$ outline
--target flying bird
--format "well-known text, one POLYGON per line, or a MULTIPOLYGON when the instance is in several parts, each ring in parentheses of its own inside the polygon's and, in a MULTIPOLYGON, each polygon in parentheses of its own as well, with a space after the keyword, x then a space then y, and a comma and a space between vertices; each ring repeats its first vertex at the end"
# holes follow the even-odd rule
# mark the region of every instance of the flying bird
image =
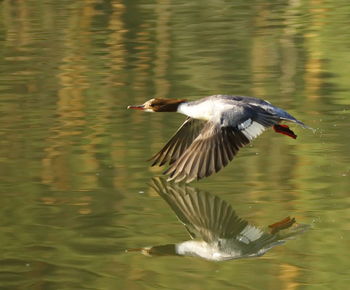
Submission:
POLYGON ((167 183, 163 179, 157 178, 153 178, 151 184, 158 194, 165 200, 176 215, 179 220, 185 227, 190 236, 190 240, 176 243, 139 248, 129 249, 126 251, 137 251, 146 255, 155 256, 173 255, 178 256, 194 256, 213 261, 222 261, 226 260, 261 256, 274 247, 281 244, 297 235, 302 233, 309 229, 309 225, 303 224, 295 224, 295 219, 289 217, 282 220, 269 226, 269 230, 263 230, 238 217, 232 206, 222 199, 207 192, 201 191, 184 184, 167 183))
POLYGON ((127 108, 149 112, 177 112, 188 116, 185 121, 161 150, 151 158, 153 166, 169 163, 169 168, 163 173, 169 175, 168 181, 184 181, 188 183, 211 175, 227 165, 234 157, 240 148, 248 144, 270 126, 277 132, 295 139, 297 135, 285 124, 279 124, 283 121, 295 123, 305 128, 310 128, 285 111, 264 100, 258 98, 227 95, 213 95, 194 101, 188 101, 184 99, 175 99, 153 98, 141 105, 132 105, 127 108))

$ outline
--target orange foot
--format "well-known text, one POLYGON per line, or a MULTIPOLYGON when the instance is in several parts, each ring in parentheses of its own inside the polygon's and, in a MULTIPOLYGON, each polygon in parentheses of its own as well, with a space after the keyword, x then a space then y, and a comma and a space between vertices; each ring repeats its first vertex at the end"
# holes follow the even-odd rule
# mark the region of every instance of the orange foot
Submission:
POLYGON ((294 139, 298 138, 297 137, 297 135, 290 129, 289 128, 287 125, 274 125, 273 128, 275 131, 275 132, 286 135, 294 139))
POLYGON ((273 234, 274 234, 280 231, 281 230, 286 229, 290 227, 296 222, 295 218, 294 218, 287 217, 282 220, 268 226, 270 229, 270 233, 273 234))

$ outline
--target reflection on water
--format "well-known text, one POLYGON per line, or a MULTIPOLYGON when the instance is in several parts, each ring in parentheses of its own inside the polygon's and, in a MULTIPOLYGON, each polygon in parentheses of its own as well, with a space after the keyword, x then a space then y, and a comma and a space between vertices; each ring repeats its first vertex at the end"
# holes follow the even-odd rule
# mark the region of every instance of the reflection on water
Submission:
POLYGON ((198 190, 192 187, 179 184, 168 183, 162 179, 158 178, 154 178, 151 185, 155 190, 168 204, 174 212, 180 222, 184 225, 190 236, 191 240, 174 244, 169 244, 137 249, 130 249, 127 251, 140 251, 144 254, 155 256, 171 255, 192 256, 200 257, 208 260, 219 261, 234 259, 262 256, 269 250, 276 246, 284 243, 286 239, 289 239, 307 230, 310 226, 303 224, 299 224, 286 234, 285 229, 290 228, 296 220, 287 218, 270 226, 270 233, 262 230, 250 224, 246 221, 238 217, 232 207, 226 202, 218 197, 206 192, 198 190))

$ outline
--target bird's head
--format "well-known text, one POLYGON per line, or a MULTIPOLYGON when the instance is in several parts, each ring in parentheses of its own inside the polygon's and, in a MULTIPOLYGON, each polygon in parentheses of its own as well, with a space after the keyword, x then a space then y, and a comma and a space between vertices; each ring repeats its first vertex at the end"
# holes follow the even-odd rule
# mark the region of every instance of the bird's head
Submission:
POLYGON ((141 105, 131 105, 127 107, 129 109, 140 110, 148 112, 176 112, 179 105, 187 101, 184 99, 173 99, 157 98, 153 98, 141 105))

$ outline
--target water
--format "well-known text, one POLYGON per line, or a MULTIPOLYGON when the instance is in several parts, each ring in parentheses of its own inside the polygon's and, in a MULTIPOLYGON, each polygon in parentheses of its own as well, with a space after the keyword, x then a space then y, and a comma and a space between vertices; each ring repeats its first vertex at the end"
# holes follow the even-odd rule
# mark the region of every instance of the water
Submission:
POLYGON ((349 281, 348 249, 350 220, 349 211, 350 160, 349 153, 350 65, 349 6, 347 1, 190 1, 13 1, 5 0, 0 3, 0 233, 0 289, 182 289, 187 288, 210 289, 346 289, 349 281), (186 97, 191 99, 217 93, 250 95, 267 99, 316 129, 316 133, 297 127, 292 127, 299 139, 294 140, 269 130, 241 151, 235 161, 218 174, 190 185, 222 198, 233 207, 239 217, 256 226, 263 228, 288 216, 295 217, 298 223, 311 225, 310 230, 280 246, 273 248, 262 257, 221 262, 212 262, 193 257, 148 257, 125 249, 180 242, 190 238, 167 204, 149 185, 151 178, 162 173, 162 168, 150 168, 147 159, 160 149, 184 119, 181 115, 154 114, 126 111, 126 105, 142 103, 151 97, 186 97))

